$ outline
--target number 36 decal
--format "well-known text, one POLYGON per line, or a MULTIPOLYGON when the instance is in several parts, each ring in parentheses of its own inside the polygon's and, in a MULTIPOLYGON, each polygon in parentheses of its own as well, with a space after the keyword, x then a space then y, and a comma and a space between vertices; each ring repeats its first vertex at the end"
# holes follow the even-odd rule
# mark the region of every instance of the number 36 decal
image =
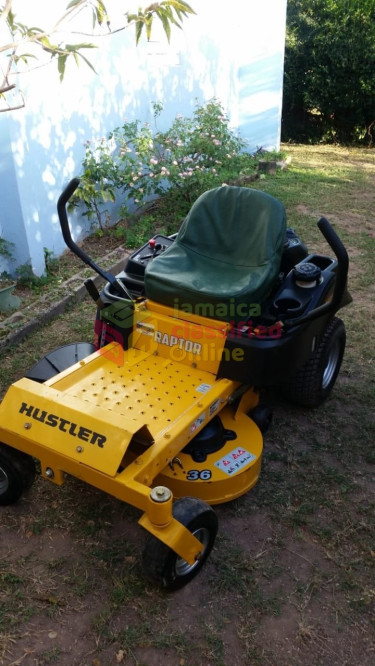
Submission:
POLYGON ((192 481, 201 480, 205 481, 210 479, 212 475, 211 471, 207 469, 201 471, 197 470, 189 470, 187 473, 187 480, 192 481))

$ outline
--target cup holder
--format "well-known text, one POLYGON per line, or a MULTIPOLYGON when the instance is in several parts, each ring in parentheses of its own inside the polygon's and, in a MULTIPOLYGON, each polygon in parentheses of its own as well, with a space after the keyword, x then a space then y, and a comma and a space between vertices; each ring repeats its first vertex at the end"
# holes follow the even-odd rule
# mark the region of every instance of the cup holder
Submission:
POLYGON ((274 302, 274 306, 278 314, 299 314, 304 309, 302 303, 298 300, 294 298, 279 298, 274 302))

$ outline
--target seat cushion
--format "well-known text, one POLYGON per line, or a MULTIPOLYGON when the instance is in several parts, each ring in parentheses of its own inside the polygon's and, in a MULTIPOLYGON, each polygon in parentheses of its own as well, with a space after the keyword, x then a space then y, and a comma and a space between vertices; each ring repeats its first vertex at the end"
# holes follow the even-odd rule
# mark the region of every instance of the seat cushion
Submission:
POLYGON ((286 222, 284 207, 278 200, 267 194, 253 189, 229 186, 224 186, 206 192, 195 202, 181 227, 175 242, 161 255, 148 264, 145 276, 145 291, 147 297, 157 302, 190 312, 228 321, 243 318, 250 304, 261 305, 272 287, 279 272, 285 238, 286 222))

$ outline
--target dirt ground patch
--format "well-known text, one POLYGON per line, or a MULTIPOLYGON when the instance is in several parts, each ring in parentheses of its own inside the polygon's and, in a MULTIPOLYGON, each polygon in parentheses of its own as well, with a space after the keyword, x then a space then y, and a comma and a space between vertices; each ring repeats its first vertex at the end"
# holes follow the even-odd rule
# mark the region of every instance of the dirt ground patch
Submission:
MULTIPOLYGON (((266 452, 261 481, 254 491, 230 504, 217 507, 221 531, 214 552, 201 574, 190 585, 173 594, 164 594, 143 579, 139 561, 143 536, 136 524, 137 512, 75 480, 58 490, 40 480, 18 505, 1 511, 0 571, 17 594, 12 598, 5 594, 6 613, 19 621, 0 636, 0 663, 34 665, 56 663, 65 666, 108 666, 115 663, 175 666, 266 664, 272 666, 320 664, 338 666, 370 666, 374 659, 373 595, 371 567, 375 556, 366 540, 356 539, 370 524, 369 504, 374 501, 374 472, 370 465, 361 470, 360 484, 351 477, 350 497, 352 517, 347 512, 341 486, 346 483, 347 467, 328 450, 322 451, 306 440, 308 430, 312 439, 325 433, 326 444, 335 446, 330 426, 320 429, 318 416, 308 416, 285 405, 274 405, 275 424, 266 438, 266 452), (306 481, 305 476, 319 475, 321 470, 326 479, 306 481), (356 534, 355 545, 351 541, 351 531, 356 534), (361 485, 366 478, 366 493, 361 485)), ((338 396, 346 389, 339 381, 333 404, 327 403, 325 419, 338 419, 343 410, 338 396)))

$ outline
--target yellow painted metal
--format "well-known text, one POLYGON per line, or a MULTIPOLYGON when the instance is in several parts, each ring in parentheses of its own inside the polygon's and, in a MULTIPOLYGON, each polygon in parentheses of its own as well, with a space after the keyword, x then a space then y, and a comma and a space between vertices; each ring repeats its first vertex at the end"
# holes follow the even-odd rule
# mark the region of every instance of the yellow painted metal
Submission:
POLYGON ((144 528, 169 547, 190 564, 194 564, 203 551, 202 543, 191 534, 191 532, 175 519, 168 525, 163 528, 156 527, 150 520, 148 514, 144 513, 138 522, 144 528))
POLYGON ((109 419, 108 412, 99 405, 94 405, 67 393, 24 378, 10 387, 0 407, 0 441, 8 442, 8 433, 15 434, 30 444, 29 453, 33 454, 33 444, 38 443, 47 450, 51 450, 87 466, 98 469, 110 476, 115 475, 134 432, 137 430, 137 424, 127 421, 124 416, 116 414, 113 419, 109 419))
POLYGON ((236 409, 229 404, 237 394, 240 383, 216 378, 228 324, 189 315, 190 322, 175 316, 173 309, 148 303, 138 305, 134 320, 133 346, 125 352, 118 343, 112 343, 42 384, 24 378, 10 387, 0 407, 0 440, 37 458, 41 463, 42 474, 57 484, 63 483, 66 474, 75 476, 116 497, 135 506, 145 513, 139 523, 191 564, 202 550, 202 544, 188 530, 172 517, 171 502, 157 505, 150 497, 150 488, 161 483, 169 488, 175 496, 194 495, 214 504, 232 499, 245 492, 255 483, 259 473, 261 454, 261 435, 255 425, 244 413, 246 406, 258 400, 254 391, 242 399, 236 409), (204 464, 193 464, 198 475, 207 468, 212 472, 209 482, 203 482, 204 475, 194 484, 187 478, 193 460, 181 451, 219 412, 225 427, 236 432, 237 439, 228 443, 204 464), (232 474, 225 473, 218 463, 225 456, 243 449, 251 456, 232 474), (179 457, 183 461, 176 474, 176 461, 179 457))
MULTIPOLYGON (((136 308, 134 319, 134 328, 132 338, 132 346, 143 351, 159 355, 180 364, 196 367, 216 375, 219 367, 227 335, 228 323, 203 318, 199 324, 194 321, 190 321, 176 317, 173 309, 165 306, 158 306, 148 301, 136 308)), ((194 319, 198 319, 195 315, 194 319)))
POLYGON ((236 412, 231 406, 226 406, 220 413, 220 418, 225 429, 233 431, 237 437, 233 440, 227 441, 223 448, 208 455, 206 460, 202 462, 197 462, 193 460, 190 454, 181 452, 173 460, 171 464, 167 465, 154 482, 170 487, 176 498, 187 496, 197 497, 212 505, 226 502, 234 499, 244 494, 255 485, 259 477, 261 465, 263 442, 262 434, 253 421, 243 412, 236 412), (225 460, 226 466, 222 463, 218 467, 217 463, 225 460), (242 464, 236 468, 236 461, 242 464))
MULTIPOLYGON (((165 527, 171 523, 172 519, 172 511, 173 497, 172 493, 168 488, 164 488, 164 492, 167 491, 168 498, 163 501, 156 501, 153 496, 153 491, 150 492, 149 499, 150 499, 147 512, 150 523, 159 528, 165 527)), ((154 486, 156 491, 161 486, 154 486)))

